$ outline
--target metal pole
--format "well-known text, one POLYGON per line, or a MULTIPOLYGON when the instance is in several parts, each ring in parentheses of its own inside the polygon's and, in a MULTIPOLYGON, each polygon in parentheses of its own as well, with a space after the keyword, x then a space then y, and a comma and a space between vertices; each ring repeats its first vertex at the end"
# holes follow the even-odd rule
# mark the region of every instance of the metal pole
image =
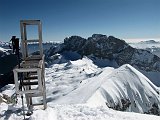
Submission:
MULTIPOLYGON (((18 68, 22 67, 20 65, 20 60, 21 62, 20 58, 20 54, 19 49, 20 51, 19 46, 19 45, 17 47, 15 52, 17 56, 18 62, 18 68)), ((25 89, 23 85, 23 73, 20 73, 20 87, 21 91, 23 86, 24 89, 25 91, 25 89)), ((22 108, 24 120, 25 120, 25 113, 24 106, 23 93, 21 96, 22 104, 22 108)), ((17 37, 18 44, 19 44, 19 39, 17 37)))
POLYGON ((25 120, 25 113, 24 106, 23 95, 21 95, 22 103, 22 107, 24 120, 25 120))

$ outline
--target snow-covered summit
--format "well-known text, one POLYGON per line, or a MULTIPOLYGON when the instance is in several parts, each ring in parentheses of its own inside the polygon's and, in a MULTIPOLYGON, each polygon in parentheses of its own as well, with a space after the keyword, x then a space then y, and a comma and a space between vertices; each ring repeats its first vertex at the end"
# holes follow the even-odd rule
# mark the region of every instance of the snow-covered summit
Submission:
MULTIPOLYGON (((159 110, 160 107, 159 88, 154 85, 149 79, 130 65, 126 64, 116 69, 110 67, 100 68, 95 65, 93 61, 86 57, 75 61, 68 61, 64 63, 53 64, 53 65, 46 69, 45 73, 47 98, 47 103, 48 107, 45 111, 38 109, 34 109, 33 115, 29 117, 30 120, 45 119, 51 119, 54 115, 55 120, 65 119, 69 119, 76 120, 76 119, 93 120, 100 119, 98 120, 111 119, 115 120, 120 119, 130 119, 134 120, 139 119, 142 117, 147 120, 158 119, 158 116, 153 116, 141 115, 127 112, 123 113, 112 110, 112 109, 124 111, 143 113, 147 113, 152 114, 159 115, 160 111, 159 110)), ((2 116, 2 120, 6 118, 11 119, 22 119, 24 116, 20 116, 21 108, 21 101, 16 105, 7 104, 3 102, 0 106, 0 116, 2 116)), ((14 85, 9 85, 4 88, 0 96, 7 93, 10 97, 14 89, 14 85)), ((42 101, 38 98, 32 102, 42 101)))
POLYGON ((99 99, 96 104, 106 105, 109 107, 117 110, 134 112, 143 113, 155 114, 159 115, 160 111, 160 89, 153 84, 150 80, 137 70, 130 65, 126 64, 117 69, 116 69, 108 76, 104 78, 105 80, 98 90, 95 92, 88 102, 91 103, 96 99, 99 98, 99 99))
MULTIPOLYGON (((90 65, 90 70, 94 68, 94 72, 99 73, 89 78, 83 77, 82 72, 81 74, 82 81, 81 80, 80 85, 77 81, 77 86, 74 90, 67 94, 57 98, 57 95, 53 103, 51 102, 48 104, 83 104, 81 103, 86 104, 97 107, 100 106, 105 106, 116 110, 132 112, 143 113, 154 114, 159 115, 160 113, 160 89, 153 84, 149 79, 137 70, 130 65, 129 64, 125 64, 119 68, 115 69, 107 67, 107 68, 100 69, 99 68, 100 72, 95 71, 95 67, 91 67, 94 65, 90 65)), ((75 67, 75 66, 79 66, 80 70, 84 64, 83 61, 88 59, 82 59, 82 61, 75 61, 68 64, 70 67, 71 68, 67 69, 69 71, 75 67)), ((87 71, 87 67, 83 67, 83 71, 87 71)), ((75 72, 73 72, 74 75, 78 74, 75 72)), ((64 91, 68 91, 67 89, 64 91)), ((59 96, 57 92, 56 94, 59 96)), ((85 73, 89 74, 88 72, 85 73)), ((47 90, 50 91, 51 93, 51 90, 47 90)), ((65 92, 60 91, 63 93, 65 92)))

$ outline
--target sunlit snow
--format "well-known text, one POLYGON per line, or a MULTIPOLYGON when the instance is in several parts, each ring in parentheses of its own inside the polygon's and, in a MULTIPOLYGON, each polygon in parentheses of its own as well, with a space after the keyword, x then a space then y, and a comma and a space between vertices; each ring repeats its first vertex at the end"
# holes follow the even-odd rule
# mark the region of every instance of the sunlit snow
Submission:
MULTIPOLYGON (((160 119, 160 117, 152 115, 138 114, 145 112, 151 108, 151 104, 155 102, 160 104, 159 92, 159 88, 152 84, 149 79, 130 65, 124 65, 119 68, 115 69, 110 67, 102 68, 98 68, 91 60, 85 57, 76 61, 70 61, 66 63, 58 64, 54 64, 45 70, 46 83, 47 101, 48 108, 45 110, 43 110, 39 107, 34 108, 33 114, 30 116, 25 116, 31 120, 109 120, 138 120, 142 119, 147 120, 156 120, 160 119), (114 110, 108 107, 112 107, 118 103, 122 104, 121 99, 127 99, 131 101, 131 105, 125 110, 129 112, 122 112, 114 110), (132 113, 134 112, 140 112, 138 113, 132 113)), ((19 120, 23 119, 21 107, 21 100, 18 95, 18 104, 6 104, 5 101, 0 104, 0 119, 5 120, 7 119, 12 120, 19 120)), ((10 96, 15 93, 14 85, 6 85, 2 90, 0 96, 3 96, 3 94, 10 96)), ((33 101, 39 101, 42 99, 36 99, 33 101)))

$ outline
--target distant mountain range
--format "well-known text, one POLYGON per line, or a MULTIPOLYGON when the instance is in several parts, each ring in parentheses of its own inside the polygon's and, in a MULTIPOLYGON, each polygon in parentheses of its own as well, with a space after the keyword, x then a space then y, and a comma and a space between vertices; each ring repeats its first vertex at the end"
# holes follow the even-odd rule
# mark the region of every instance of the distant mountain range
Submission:
POLYGON ((69 51, 76 52, 82 56, 89 56, 93 58, 94 59, 98 58, 99 59, 107 59, 111 61, 115 61, 116 62, 118 66, 120 66, 127 63, 140 69, 140 70, 151 71, 155 71, 160 72, 160 58, 156 56, 145 50, 136 49, 127 44, 124 40, 121 40, 112 36, 107 37, 106 35, 96 34, 93 35, 87 39, 77 36, 72 36, 64 40, 64 43, 60 44, 60 46, 56 47, 58 46, 53 47, 48 51, 47 56, 48 58, 53 55, 57 53, 62 53, 65 51, 69 51))
POLYGON ((152 40, 149 40, 145 41, 138 42, 141 43, 144 44, 142 43, 151 44, 156 44, 156 43, 160 44, 160 42, 158 41, 152 40))
MULTIPOLYGON (((158 78, 154 78, 156 73, 156 77, 160 77, 159 75, 160 69, 160 58, 157 56, 146 50, 138 49, 132 47, 123 40, 116 38, 112 36, 107 37, 106 35, 96 34, 91 35, 93 36, 86 39, 79 36, 72 36, 64 40, 64 43, 60 44, 57 46, 52 47, 47 51, 46 55, 46 59, 48 62, 52 62, 53 56, 54 56, 58 53, 63 55, 66 51, 77 53, 81 56, 80 57, 86 56, 90 57, 93 61, 97 61, 98 58, 102 63, 102 60, 107 60, 112 64, 107 64, 107 62, 106 61, 106 66, 110 65, 110 66, 114 67, 118 67, 124 64, 129 64, 140 70, 150 79, 157 85, 160 86, 160 81, 158 78)), ((98 63, 94 63, 96 64, 100 67, 106 67, 101 65, 98 63)))
POLYGON ((139 49, 143 49, 149 51, 154 54, 160 57, 160 42, 158 41, 152 40, 148 40, 150 41, 143 41, 136 43, 130 43, 128 44, 135 48, 139 49))
MULTIPOLYGON (((94 61, 96 65, 100 67, 104 67, 109 66, 116 68, 124 64, 129 64, 133 66, 139 70, 149 78, 152 82, 158 86, 160 86, 160 82, 159 77, 160 79, 160 58, 157 56, 146 50, 138 49, 132 47, 123 40, 116 38, 112 36, 108 36, 99 34, 93 34, 92 36, 87 39, 83 38, 79 36, 72 36, 68 38, 64 39, 64 43, 59 43, 45 44, 44 42, 44 48, 46 48, 45 53, 45 58, 48 64, 52 64, 53 60, 55 63, 55 59, 58 58, 58 54, 62 55, 67 60, 74 60, 84 57, 82 56, 87 56, 94 61), (70 52, 72 53, 72 55, 67 53, 70 52)), ((32 50, 30 51, 37 49, 35 45, 33 44, 28 48, 32 50)), ((59 60, 58 60, 60 62, 64 62, 59 60)), ((149 41, 152 42, 153 44, 153 41, 149 41)))

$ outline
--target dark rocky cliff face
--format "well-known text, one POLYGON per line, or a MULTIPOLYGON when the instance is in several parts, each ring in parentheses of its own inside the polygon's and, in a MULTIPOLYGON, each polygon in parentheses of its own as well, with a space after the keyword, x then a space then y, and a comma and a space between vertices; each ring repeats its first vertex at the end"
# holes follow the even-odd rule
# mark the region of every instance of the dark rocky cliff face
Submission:
POLYGON ((18 64, 18 60, 16 55, 12 54, 10 50, 10 52, 1 51, 2 55, 1 57, 0 55, 0 88, 7 84, 12 83, 14 83, 13 71, 12 71, 14 67, 18 64))
POLYGON ((83 56, 84 55, 90 55, 92 54, 96 56, 96 57, 107 58, 112 59, 113 55, 113 53, 118 53, 128 46, 124 41, 118 39, 111 36, 107 37, 108 36, 97 34, 95 34, 93 35, 87 39, 82 38, 78 36, 71 36, 71 37, 64 40, 64 50, 75 51, 76 51, 83 56))
POLYGON ((139 70, 152 71, 159 71, 160 73, 160 59, 158 56, 154 55, 148 51, 144 50, 137 49, 133 48, 129 45, 123 40, 116 38, 112 36, 107 37, 106 35, 97 34, 93 34, 91 38, 90 36, 88 39, 83 38, 79 36, 72 36, 64 40, 64 43, 61 44, 57 47, 53 47, 48 51, 46 56, 49 58, 49 56, 51 56, 57 53, 61 53, 60 54, 65 51, 71 51, 79 53, 82 57, 91 55, 98 58, 103 59, 115 60, 118 65, 120 66, 124 64, 130 64, 135 67, 141 69, 139 70))

